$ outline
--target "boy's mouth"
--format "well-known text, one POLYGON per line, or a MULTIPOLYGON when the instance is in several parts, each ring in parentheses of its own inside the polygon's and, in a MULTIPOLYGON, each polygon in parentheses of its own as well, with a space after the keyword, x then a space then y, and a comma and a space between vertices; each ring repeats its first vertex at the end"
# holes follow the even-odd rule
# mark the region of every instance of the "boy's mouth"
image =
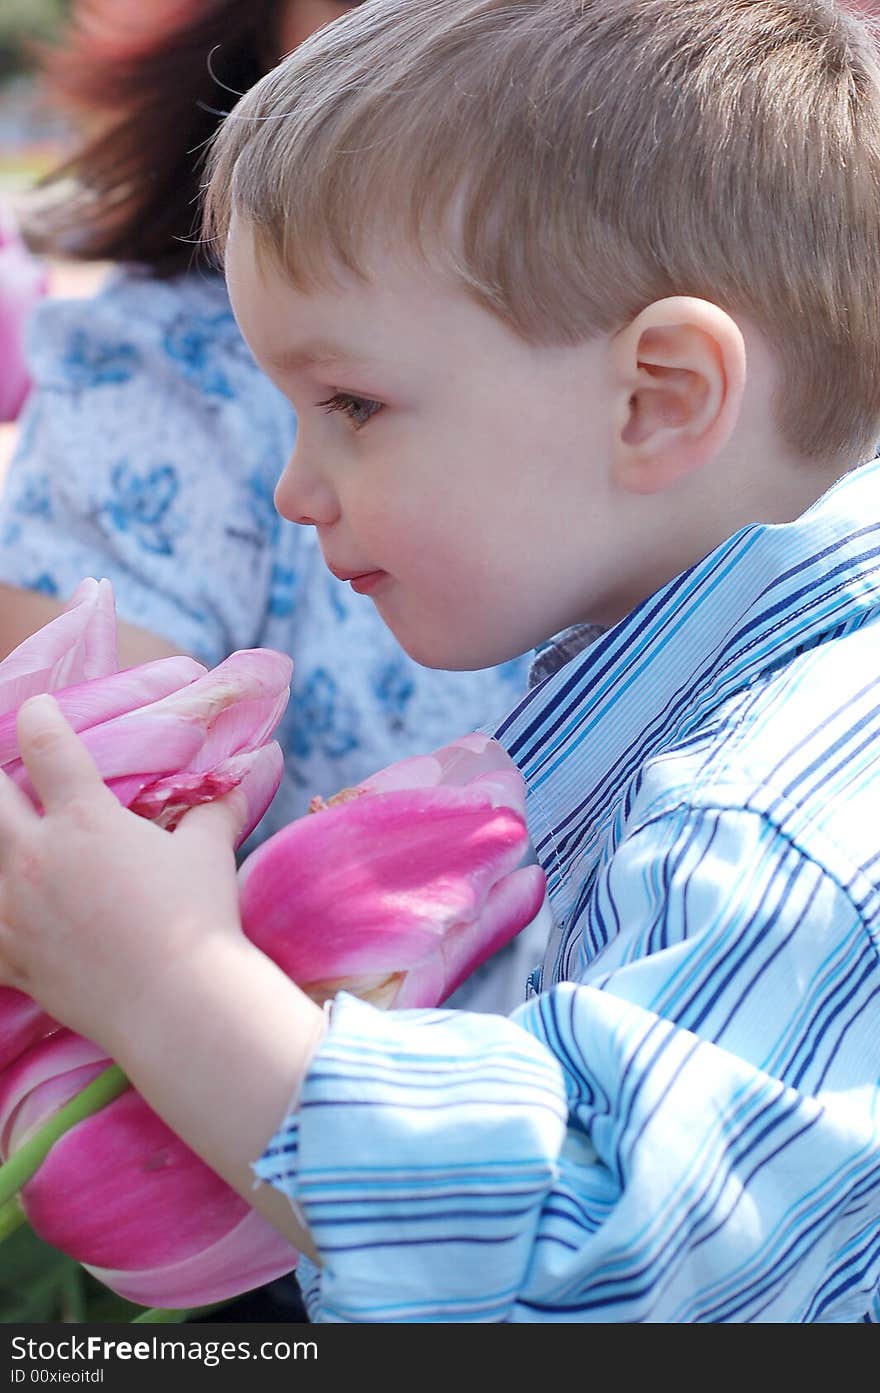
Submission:
POLYGON ((388 574, 380 570, 373 570, 354 573, 341 570, 333 566, 328 565, 328 569, 339 580, 350 583, 351 587, 356 593, 363 594, 369 593, 388 574))

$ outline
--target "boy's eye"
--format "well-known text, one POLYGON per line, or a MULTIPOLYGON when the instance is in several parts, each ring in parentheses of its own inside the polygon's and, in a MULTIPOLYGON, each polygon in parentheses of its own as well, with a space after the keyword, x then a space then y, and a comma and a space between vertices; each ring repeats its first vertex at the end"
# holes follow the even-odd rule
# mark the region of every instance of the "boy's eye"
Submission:
POLYGON ((329 412, 343 412, 356 428, 362 428, 369 420, 381 407, 381 403, 371 399, 357 396, 344 392, 338 392, 328 399, 316 404, 329 412))

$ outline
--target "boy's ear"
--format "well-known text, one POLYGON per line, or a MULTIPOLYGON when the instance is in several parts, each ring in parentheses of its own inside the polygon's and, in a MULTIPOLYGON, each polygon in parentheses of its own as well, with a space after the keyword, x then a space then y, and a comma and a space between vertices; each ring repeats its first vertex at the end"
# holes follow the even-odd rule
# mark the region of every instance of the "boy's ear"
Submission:
POLYGON ((725 311, 706 301, 689 297, 673 297, 652 303, 614 337, 610 348, 613 389, 620 408, 615 412, 612 451, 615 482, 629 492, 653 493, 675 484, 713 459, 727 442, 738 417, 746 379, 746 349, 741 329, 725 311))

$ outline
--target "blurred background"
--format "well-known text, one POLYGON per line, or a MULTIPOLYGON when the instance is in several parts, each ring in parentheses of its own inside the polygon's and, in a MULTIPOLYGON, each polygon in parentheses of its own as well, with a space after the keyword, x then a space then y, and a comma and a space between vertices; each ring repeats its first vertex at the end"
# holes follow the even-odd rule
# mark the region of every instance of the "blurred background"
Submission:
MULTIPOLYGON (((45 172, 56 163, 64 151, 68 135, 65 123, 51 108, 36 71, 36 51, 39 45, 51 41, 67 8, 67 0, 0 0, 0 203, 16 208, 45 172)), ((52 261, 50 265, 50 293, 65 295, 85 294, 98 282, 103 270, 99 267, 52 261)), ((0 488, 15 441, 16 426, 0 423, 0 488)))
POLYGON ((65 136, 61 124, 48 108, 34 73, 34 45, 51 39, 65 10, 65 0, 2 0, 0 7, 0 178, 5 190, 17 188, 35 178, 51 162, 65 136))
MULTIPOLYGON (((0 203, 16 208, 43 174, 60 159, 68 136, 64 123, 52 112, 35 71, 34 46, 51 39, 66 8, 65 0, 0 0, 0 203)), ((78 1264, 40 1242, 25 1224, 0 1245, 0 1323, 75 1321, 128 1321, 141 1309, 121 1300, 88 1277, 78 1264)), ((86 294, 102 273, 102 268, 53 261, 50 265, 50 293, 66 295, 86 294)), ((0 487, 17 429, 14 424, 0 424, 0 487)))

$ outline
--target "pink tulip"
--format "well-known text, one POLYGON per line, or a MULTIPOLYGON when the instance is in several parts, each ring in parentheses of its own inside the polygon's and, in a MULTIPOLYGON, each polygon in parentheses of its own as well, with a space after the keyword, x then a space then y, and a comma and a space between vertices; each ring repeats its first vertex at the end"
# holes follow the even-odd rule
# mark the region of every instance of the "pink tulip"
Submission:
POLYGON ((0 215, 0 422, 10 422, 16 419, 30 389, 24 344, 27 321, 35 305, 48 291, 48 277, 45 267, 29 253, 19 237, 12 220, 8 215, 0 215))
MULTIPOLYGON (((0 663, 0 768, 33 797, 33 792, 18 753, 15 723, 18 706, 27 698, 42 692, 53 692, 68 722, 79 732, 108 785, 124 805, 164 827, 173 827, 188 808, 221 796, 239 786, 247 799, 247 818, 239 839, 241 843, 264 814, 280 782, 283 761, 280 747, 269 739, 288 702, 291 660, 278 652, 259 649, 235 653, 211 671, 187 656, 170 657, 123 671, 118 670, 115 606, 110 582, 87 579, 77 588, 65 612, 32 635, 0 663)), ((55 1023, 18 992, 0 991, 0 1070, 24 1048, 54 1028, 55 1023)))
MULTIPOLYGON (((186 1147, 131 1088, 94 1115, 76 1124, 55 1143, 45 1161, 20 1194, 31 1227, 45 1240, 82 1263, 96 1277, 125 1298, 142 1305, 184 1308, 220 1301, 276 1278, 294 1267, 298 1256, 280 1235, 186 1147)), ((19 1149, 35 1131, 110 1063, 96 1046, 64 1029, 26 1052, 0 1075, 0 1154, 4 1159, 19 1149)))
POLYGON ((316 1001, 323 1001, 343 987, 379 1006, 434 1006, 447 998, 477 967, 535 918, 544 905, 544 874, 536 865, 521 865, 528 848, 522 778, 502 747, 486 736, 472 734, 432 754, 394 764, 325 805, 317 800, 317 814, 295 821, 271 837, 246 860, 239 873, 242 917, 246 934, 316 1001))
POLYGON ((57 1028, 57 1023, 26 995, 7 987, 0 987, 0 1070, 31 1045, 57 1028))
POLYGON ((17 708, 28 696, 52 691, 71 726, 79 732, 109 787, 125 805, 165 826, 173 826, 187 807, 211 800, 242 784, 248 797, 250 817, 240 839, 247 837, 275 794, 281 773, 281 752, 269 739, 288 702, 292 660, 271 649, 238 651, 211 671, 187 656, 163 659, 119 672, 117 659, 115 607, 110 582, 86 580, 78 587, 65 612, 36 632, 0 663, 0 767, 27 792, 33 792, 17 751, 15 724, 17 708))
MULTIPOLYGON (((545 908, 545 884, 539 867, 523 864, 529 851, 522 778, 502 748, 485 736, 470 735, 431 755, 393 765, 285 828, 247 859, 240 873, 242 920, 247 935, 319 1002, 343 987, 383 1006, 434 1005, 545 908)), ((280 770, 269 739, 286 703, 290 661, 263 651, 237 654, 211 672, 152 664, 122 674, 116 671, 112 598, 105 583, 87 582, 67 612, 0 667, 0 763, 25 790, 30 786, 17 754, 12 708, 34 690, 53 690, 118 798, 141 813, 171 827, 187 807, 238 786, 246 790, 255 822, 277 787, 280 770)), ((177 1138, 130 1089, 100 1112, 76 1124, 57 1143, 21 1192, 26 1213, 38 1235, 75 1258, 119 1294, 140 1303, 182 1308, 222 1300, 291 1270, 297 1254, 177 1138)), ((0 1155, 8 1157, 109 1062, 95 1045, 61 1029, 15 992, 0 1000, 0 1155)))
MULTIPOLYGON (((270 738, 288 702, 291 659, 267 649, 236 653, 211 671, 184 655, 118 671, 115 606, 109 581, 85 580, 64 612, 0 662, 0 768, 35 798, 17 749, 16 714, 21 701, 40 692, 53 692, 70 725, 81 734, 109 788, 132 810, 171 829, 187 809, 240 787, 247 799, 247 815, 240 841, 255 827, 277 789, 282 769, 281 749, 270 738)), ((222 1300, 290 1271, 297 1256, 286 1242, 171 1132, 132 1089, 77 1125, 59 1140, 21 1194, 31 1225, 44 1239, 75 1258, 118 1293, 138 1303, 184 1307, 222 1300)), ((0 987, 0 1153, 5 1159, 110 1062, 96 1046, 64 1029, 23 994, 0 987)))

